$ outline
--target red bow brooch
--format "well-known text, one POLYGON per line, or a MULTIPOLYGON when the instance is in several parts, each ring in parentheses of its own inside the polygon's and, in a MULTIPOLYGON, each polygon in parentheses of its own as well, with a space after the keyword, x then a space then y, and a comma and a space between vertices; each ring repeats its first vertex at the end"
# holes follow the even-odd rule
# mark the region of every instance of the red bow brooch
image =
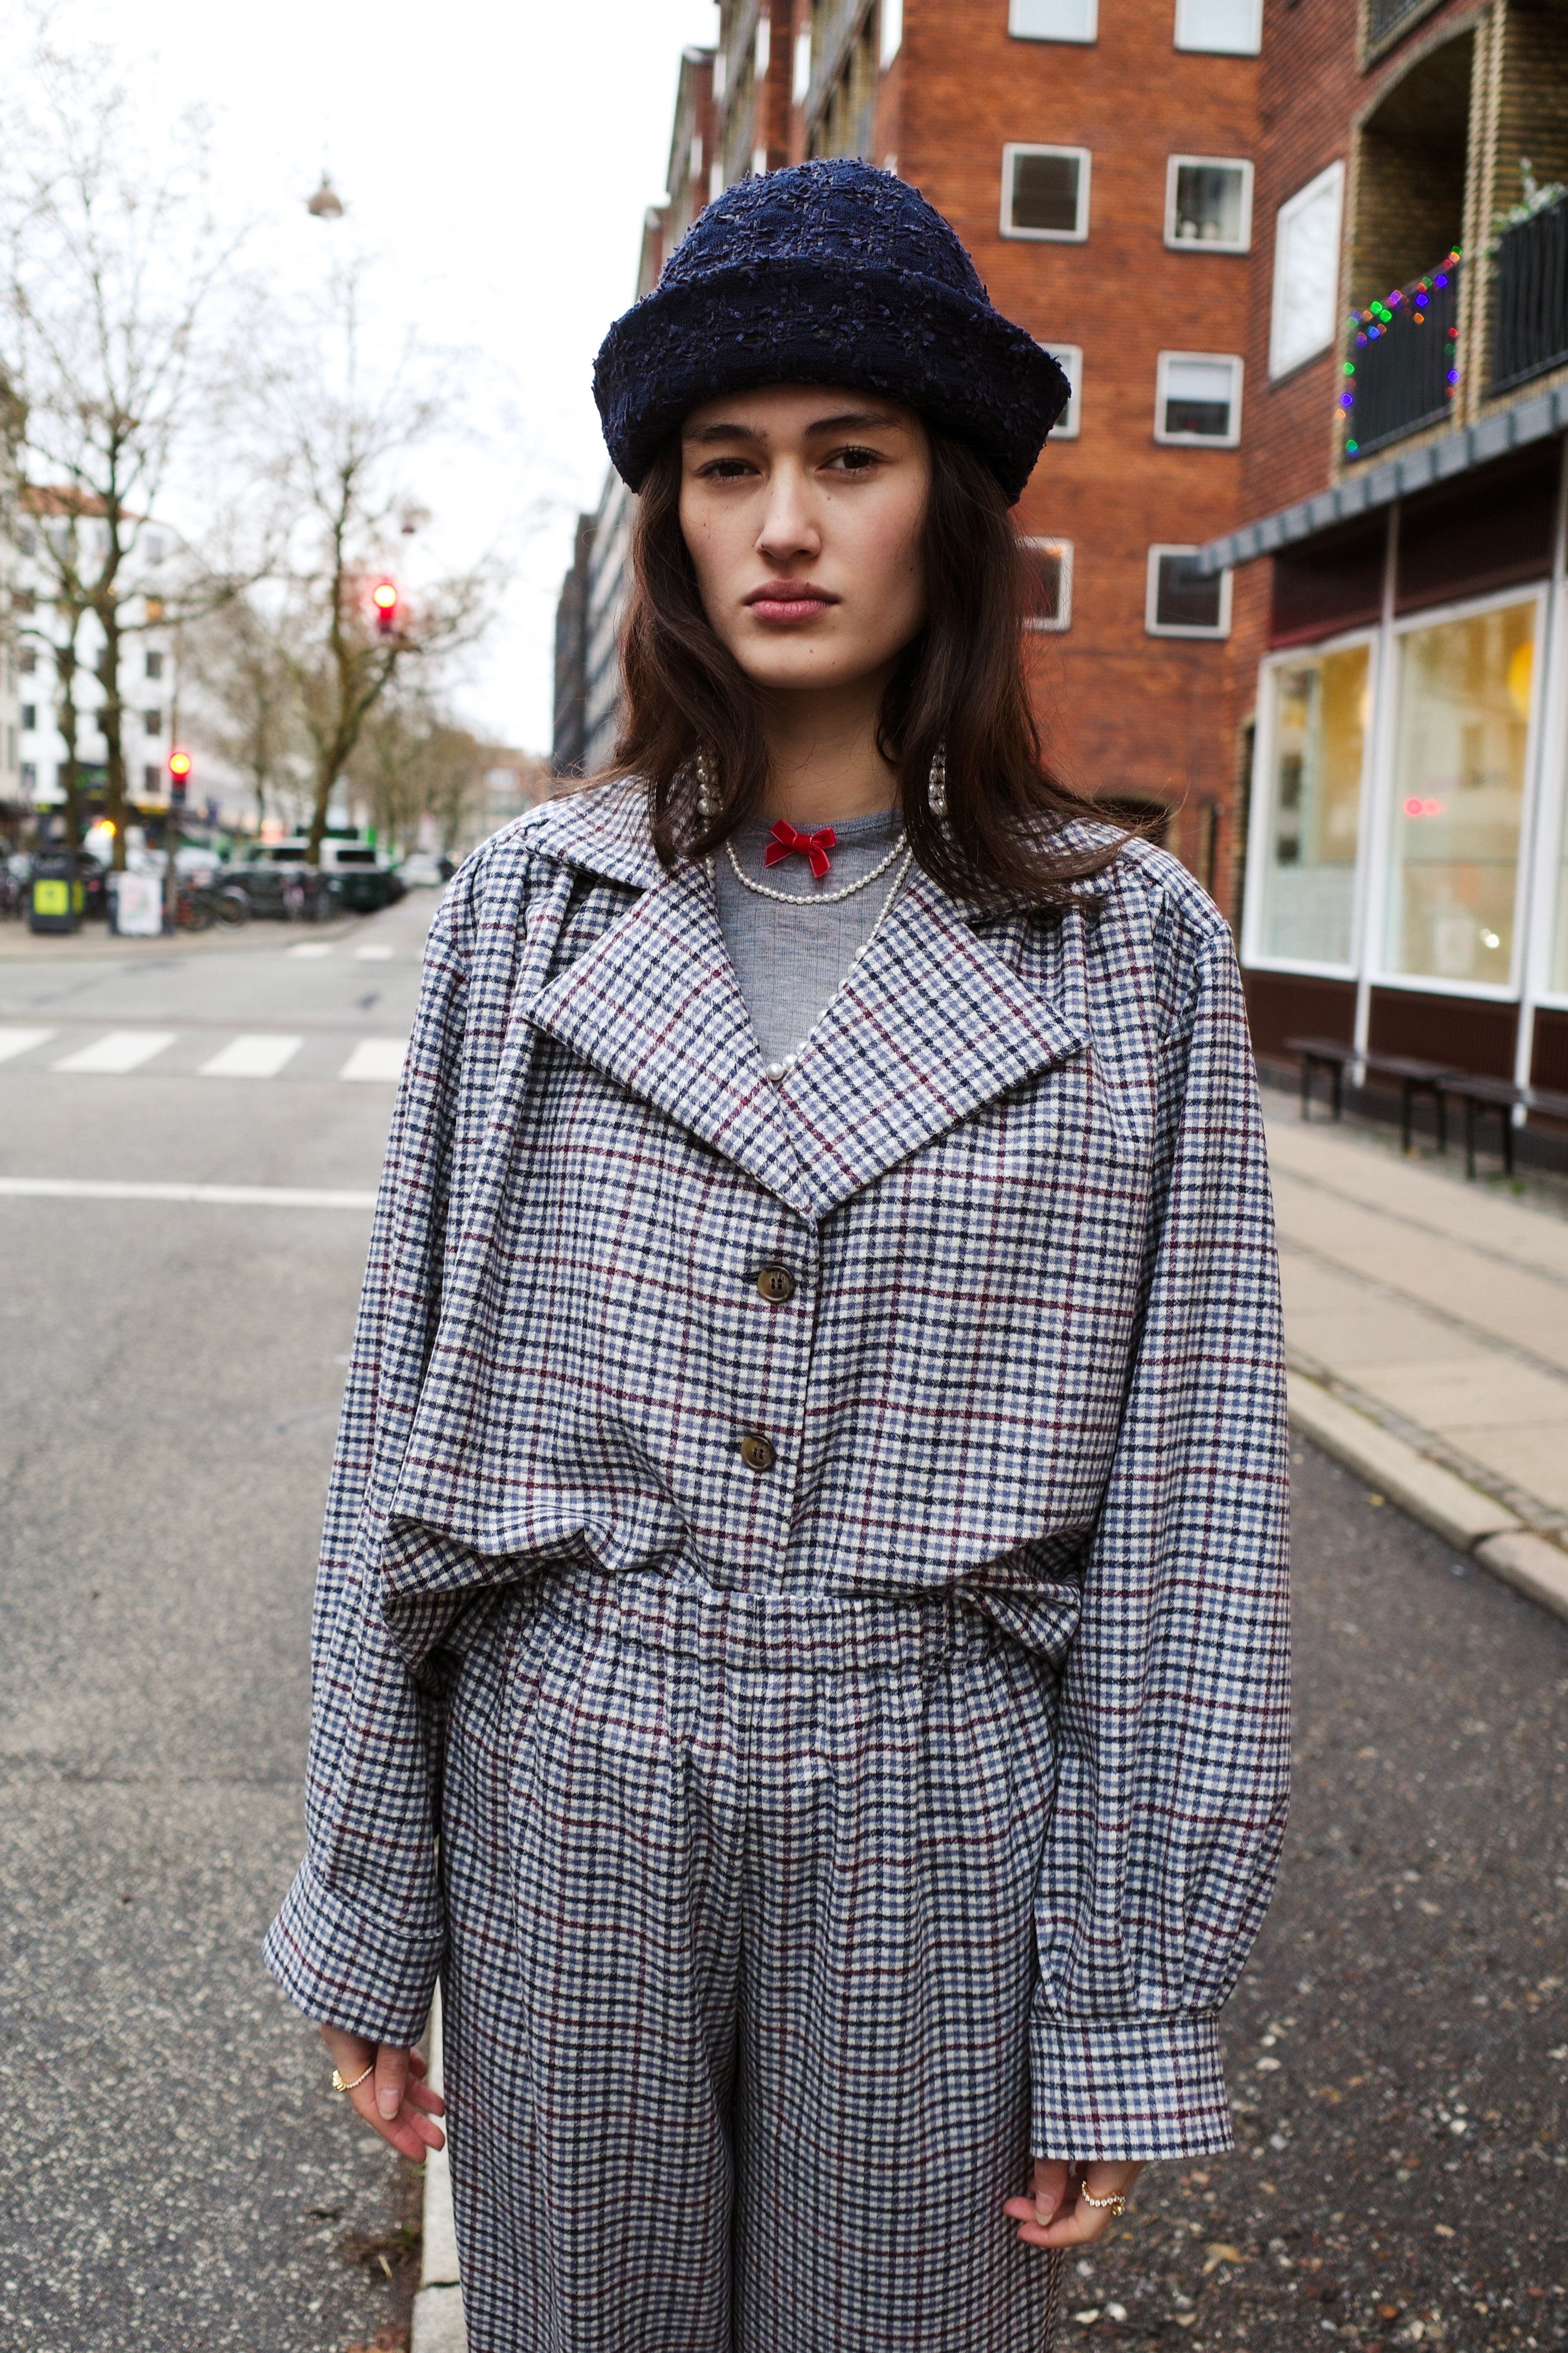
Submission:
POLYGON ((798 851, 808 859, 814 878, 820 879, 828 873, 830 866, 829 851, 836 847, 836 833, 830 826, 810 833, 799 831, 785 820, 780 818, 773 827, 771 839, 765 852, 764 865, 771 868, 798 851))

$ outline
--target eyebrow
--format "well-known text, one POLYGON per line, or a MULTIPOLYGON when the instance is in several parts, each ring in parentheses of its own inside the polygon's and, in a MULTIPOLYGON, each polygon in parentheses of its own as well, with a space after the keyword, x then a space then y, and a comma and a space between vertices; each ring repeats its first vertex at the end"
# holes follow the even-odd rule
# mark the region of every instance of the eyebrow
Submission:
MULTIPOLYGON (((805 438, 847 429, 874 429, 896 427, 901 421, 891 412, 864 410, 845 412, 812 421, 805 429, 805 438)), ((767 438, 739 421, 720 420, 682 437, 686 442, 703 445, 741 440, 756 443, 767 438)))

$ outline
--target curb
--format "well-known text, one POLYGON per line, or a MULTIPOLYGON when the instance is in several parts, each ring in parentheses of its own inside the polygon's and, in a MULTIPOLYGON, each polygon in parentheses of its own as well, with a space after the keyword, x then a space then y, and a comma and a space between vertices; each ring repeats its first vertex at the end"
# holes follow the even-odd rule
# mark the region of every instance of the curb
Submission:
POLYGON ((1524 1528, 1516 1514, 1478 1488, 1423 1456, 1412 1446, 1301 1374, 1288 1375, 1289 1417, 1294 1426, 1323 1451, 1371 1482, 1402 1509, 1542 1608, 1568 1620, 1568 1554, 1549 1538, 1524 1528))
MULTIPOLYGON (((420 2285, 413 2302, 411 2353, 468 2353, 453 2211, 448 2156, 446 2147, 428 2156, 426 2164, 420 2285)), ((442 2087, 442 2037, 440 1996, 438 1988, 433 2001, 429 2025, 428 2079, 435 2090, 442 2087)))

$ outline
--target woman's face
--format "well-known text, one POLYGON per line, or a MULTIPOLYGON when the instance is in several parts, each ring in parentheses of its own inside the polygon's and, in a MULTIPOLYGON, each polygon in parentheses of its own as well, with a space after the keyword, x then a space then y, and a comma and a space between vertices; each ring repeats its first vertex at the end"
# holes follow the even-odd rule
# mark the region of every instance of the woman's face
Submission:
POLYGON ((920 541, 930 481, 930 448, 924 427, 911 411, 866 393, 823 387, 779 385, 717 398, 690 413, 682 429, 681 529, 693 560, 705 612, 715 632, 758 686, 782 691, 840 688, 886 673, 926 619, 920 541))

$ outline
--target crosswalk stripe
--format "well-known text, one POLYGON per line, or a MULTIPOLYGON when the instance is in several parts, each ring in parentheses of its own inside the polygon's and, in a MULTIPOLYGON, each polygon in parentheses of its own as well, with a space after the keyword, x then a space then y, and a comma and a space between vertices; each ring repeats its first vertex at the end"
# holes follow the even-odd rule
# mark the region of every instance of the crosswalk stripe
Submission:
POLYGON ((373 1208, 376 1198, 373 1190, 360 1190, 191 1183, 0 1177, 0 1198, 28 1198, 111 1200, 116 1199, 292 1208, 373 1208))
POLYGON ((385 961, 393 959, 394 950, 389 944, 368 944, 355 948, 352 953, 355 961, 385 961))
POLYGON ((206 1077, 267 1079, 277 1075, 300 1050, 304 1040, 300 1036, 257 1033, 237 1037, 201 1066, 200 1074, 206 1077))
POLYGON ((148 1029, 120 1029, 109 1031, 89 1044, 52 1065, 56 1071, 75 1074, 129 1074, 174 1044, 176 1032, 148 1029))
POLYGON ((400 1078, 406 1051, 405 1039, 365 1039, 356 1045, 338 1073, 341 1080, 375 1082, 395 1082, 400 1078))
POLYGON ((47 1042, 55 1034, 53 1029, 0 1027, 0 1062, 9 1060, 47 1042))
POLYGON ((301 942, 289 946, 284 953, 290 957, 303 959, 322 959, 330 956, 333 951, 331 943, 301 942))

